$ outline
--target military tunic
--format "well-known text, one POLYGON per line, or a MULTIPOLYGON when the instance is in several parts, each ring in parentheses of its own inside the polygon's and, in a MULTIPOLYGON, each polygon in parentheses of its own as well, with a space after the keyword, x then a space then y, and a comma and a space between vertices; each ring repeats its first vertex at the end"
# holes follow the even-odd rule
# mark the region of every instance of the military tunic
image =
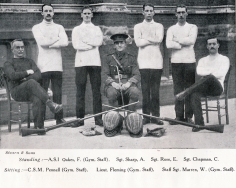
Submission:
MULTIPOLYGON (((122 84, 129 82, 131 83, 131 86, 127 89, 122 91, 124 98, 124 100, 125 104, 130 103, 132 103, 138 101, 139 94, 139 90, 137 86, 141 79, 138 65, 134 56, 126 52, 120 52, 116 51, 116 52, 107 55, 102 67, 103 67, 103 74, 106 76, 105 81, 105 86, 104 90, 105 94, 108 99, 110 105, 115 106, 121 105, 121 91, 116 89, 111 85, 113 81, 114 82, 119 83, 118 70, 120 75, 120 80, 122 84), (120 65, 119 65, 113 57, 114 56, 119 61, 120 65)), ((130 105, 129 110, 135 110, 135 106, 131 106, 130 105)))

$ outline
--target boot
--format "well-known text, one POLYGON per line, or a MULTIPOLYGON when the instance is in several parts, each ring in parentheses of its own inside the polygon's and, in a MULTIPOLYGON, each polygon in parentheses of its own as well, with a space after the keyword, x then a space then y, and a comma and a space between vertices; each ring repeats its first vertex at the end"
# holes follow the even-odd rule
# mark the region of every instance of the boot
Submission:
MULTIPOLYGON (((198 128, 193 127, 192 130, 192 132, 200 132, 198 131, 203 130, 198 128)), ((201 126, 205 126, 203 125, 198 125, 201 126)))
POLYGON ((163 121, 159 119, 153 119, 155 118, 151 119, 151 123, 153 123, 159 125, 164 125, 164 122, 163 121))
MULTIPOLYGON (((184 118, 176 117, 175 120, 180 121, 185 121, 184 118)), ((178 123, 176 122, 171 122, 170 120, 169 124, 172 125, 178 125, 178 123)))
POLYGON ((194 124, 194 120, 193 122, 192 118, 187 118, 186 121, 188 123, 194 124))
POLYGON ((49 108, 51 111, 51 112, 56 113, 57 113, 63 109, 62 104, 59 104, 55 103, 48 99, 46 103, 46 104, 49 108))
POLYGON ((151 118, 145 117, 143 119, 143 125, 149 124, 151 122, 150 119, 151 118))

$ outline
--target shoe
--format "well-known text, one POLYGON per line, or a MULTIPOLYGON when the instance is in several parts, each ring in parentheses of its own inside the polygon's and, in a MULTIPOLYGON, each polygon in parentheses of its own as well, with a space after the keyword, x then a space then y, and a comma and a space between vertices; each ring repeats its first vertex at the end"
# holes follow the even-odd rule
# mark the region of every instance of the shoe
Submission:
MULTIPOLYGON (((56 120, 56 125, 63 124, 61 123, 66 123, 66 120, 62 118, 63 119, 60 119, 56 120)), ((72 126, 70 125, 74 123, 68 123, 62 126, 65 127, 70 127, 72 126)))
MULTIPOLYGON (((197 132, 203 129, 196 128, 192 128, 192 132, 197 132)), ((202 126, 206 126, 205 125, 204 121, 200 122, 199 124, 199 121, 196 125, 202 126)))
POLYGON ((150 119, 148 118, 143 118, 143 125, 148 124, 150 123, 150 119))
POLYGON ((53 102, 50 100, 49 99, 46 103, 46 104, 49 108, 51 111, 51 112, 56 113, 57 113, 63 109, 62 104, 58 104, 53 102))
POLYGON ((66 123, 66 120, 62 118, 63 119, 57 119, 56 121, 56 125, 64 123, 66 123))
POLYGON ((71 128, 76 128, 82 126, 84 126, 84 121, 77 121, 79 122, 71 123, 71 128))
POLYGON ((159 125, 164 125, 164 122, 162 120, 156 119, 151 119, 151 123, 153 123, 159 125))
POLYGON ((187 117, 186 122, 191 124, 195 124, 193 120, 191 119, 193 118, 188 118, 187 117))
MULTIPOLYGON (((198 132, 203 129, 197 128, 192 128, 192 132, 198 132)), ((203 125, 198 125, 201 126, 205 126, 203 125)))
POLYGON ((101 127, 103 127, 103 120, 102 119, 99 119, 95 120, 95 125, 97 125, 101 127))
MULTIPOLYGON (((178 123, 176 122, 171 122, 170 120, 169 124, 172 125, 178 125, 178 123)), ((175 120, 180 121, 184 121, 184 120, 178 117, 176 117, 175 120)))

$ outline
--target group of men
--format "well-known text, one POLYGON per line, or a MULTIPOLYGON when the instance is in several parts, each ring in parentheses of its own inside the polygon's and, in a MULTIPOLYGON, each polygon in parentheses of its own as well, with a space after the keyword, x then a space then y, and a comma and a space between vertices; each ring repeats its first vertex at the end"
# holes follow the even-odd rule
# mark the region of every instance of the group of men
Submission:
MULTIPOLYGON (((101 86, 101 73, 105 75, 105 95, 108 99, 109 105, 114 106, 122 105, 138 101, 139 95, 138 83, 141 81, 141 87, 143 99, 142 104, 143 115, 144 114, 160 117, 160 108, 159 91, 163 66, 163 58, 160 49, 160 45, 164 36, 164 28, 162 24, 155 22, 153 18, 155 14, 153 5, 146 2, 143 6, 144 21, 134 26, 134 41, 139 49, 137 60, 133 54, 126 52, 128 33, 116 33, 109 37, 113 40, 115 51, 107 55, 102 63, 99 52, 99 46, 101 46, 103 41, 103 34, 100 28, 91 22, 93 15, 92 8, 88 6, 83 7, 81 15, 83 21, 80 25, 75 27, 72 32, 72 45, 76 51, 75 62, 75 70, 76 74, 75 81, 77 89, 76 96, 76 118, 83 118, 85 115, 85 95, 87 75, 89 75, 92 89, 93 99, 93 113, 96 114, 102 112, 102 104, 100 88, 101 86)), ((42 11, 43 21, 32 28, 33 34, 38 46, 39 51, 37 65, 31 60, 24 57, 24 44, 22 40, 16 40, 12 41, 11 45, 14 58, 4 64, 4 70, 10 82, 10 91, 13 98, 17 101, 31 101, 33 104, 33 112, 35 128, 44 129, 44 124, 46 105, 55 113, 56 124, 60 124, 65 122, 63 117, 62 102, 62 74, 63 70, 61 52, 61 48, 68 45, 68 39, 64 27, 53 22, 54 11, 52 5, 42 5, 42 11), (47 93, 50 82, 53 94, 52 102, 47 93)), ((176 11, 177 23, 169 28, 167 32, 166 43, 167 48, 172 50, 171 58, 172 72, 174 86, 176 119, 182 121, 193 123, 192 117, 194 113, 195 120, 195 124, 204 125, 200 100, 201 95, 220 95, 224 89, 223 86, 224 79, 229 67, 229 59, 223 56, 218 53, 219 44, 217 38, 209 38, 207 41, 207 47, 210 55, 200 60, 196 69, 196 62, 194 50, 194 46, 197 36, 197 25, 186 23, 187 13, 187 6, 181 5, 176 7, 176 11), (198 75, 203 77, 200 81, 195 83, 195 74, 196 70, 198 75)), ((143 124, 152 123, 163 125, 163 121, 156 119, 148 118, 143 116, 143 124)), ((103 127, 102 115, 95 117, 95 124, 103 127)), ((79 127, 84 125, 84 121, 79 121, 70 125, 72 127, 79 127)), ((136 111, 136 106, 129 106, 129 111, 136 111)))

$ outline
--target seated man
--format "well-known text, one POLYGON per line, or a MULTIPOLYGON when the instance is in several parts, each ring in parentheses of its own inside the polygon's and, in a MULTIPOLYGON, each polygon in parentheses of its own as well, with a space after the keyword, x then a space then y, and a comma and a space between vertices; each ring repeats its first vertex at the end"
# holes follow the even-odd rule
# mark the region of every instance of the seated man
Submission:
MULTIPOLYGON (((127 47, 126 39, 128 38, 128 34, 117 34, 110 36, 114 43, 115 52, 107 55, 102 67, 103 67, 103 72, 106 76, 105 87, 105 94, 108 99, 110 106, 118 106, 118 101, 122 101, 122 103, 127 102, 132 103, 138 101, 139 94, 139 90, 137 87, 137 85, 140 80, 140 74, 138 66, 135 57, 125 51, 127 47)), ((133 105, 128 107, 129 110, 134 111, 136 110, 136 107, 133 105)))
MULTIPOLYGON (((229 69, 230 63, 229 58, 218 53, 219 43, 217 39, 218 38, 212 37, 207 39, 207 48, 209 51, 209 55, 200 59, 198 63, 197 70, 197 74, 202 78, 194 84, 189 88, 182 92, 176 95, 176 99, 182 101, 186 96, 190 95, 190 98, 191 104, 195 118, 195 124, 204 126, 204 120, 202 114, 201 100, 201 96, 220 96, 224 89, 224 80, 227 73, 229 69)), ((193 132, 199 131, 199 129, 195 128, 193 128, 193 132)))
POLYGON ((17 39, 11 42, 11 46, 14 58, 4 63, 4 71, 7 77, 9 84, 9 88, 12 98, 17 101, 23 101, 21 102, 29 101, 33 103, 32 110, 33 110, 34 128, 44 129, 44 105, 46 104, 54 114, 62 110, 62 106, 52 102, 49 97, 46 91, 42 88, 38 82, 41 78, 41 73, 36 65, 33 60, 24 57, 24 44, 21 39, 17 39))

